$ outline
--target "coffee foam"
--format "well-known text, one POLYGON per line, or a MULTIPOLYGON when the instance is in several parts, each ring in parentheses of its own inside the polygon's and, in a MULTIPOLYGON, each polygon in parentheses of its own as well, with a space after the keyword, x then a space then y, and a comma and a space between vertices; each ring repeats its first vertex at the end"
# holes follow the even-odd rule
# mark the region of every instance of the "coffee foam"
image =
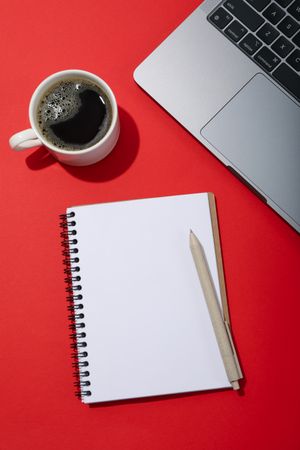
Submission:
POLYGON ((57 121, 67 120, 73 117, 77 113, 79 108, 81 104, 79 96, 79 93, 82 89, 82 84, 78 83, 68 82, 61 82, 55 89, 48 93, 41 102, 40 106, 39 115, 42 116, 38 119, 42 120, 49 125, 57 121))
MULTIPOLYGON (((56 146, 63 149, 81 149, 86 146, 69 145, 59 139, 51 130, 51 125, 57 124, 73 118, 78 112, 82 103, 79 95, 87 89, 92 90, 98 93, 103 103, 107 107, 109 106, 109 102, 106 96, 98 86, 86 80, 75 79, 71 80, 62 81, 53 86, 43 97, 39 104, 37 113, 38 123, 43 135, 52 143, 56 146)), ((107 131, 111 118, 111 111, 109 107, 108 116, 107 116, 97 136, 86 147, 88 147, 99 141, 107 131)))

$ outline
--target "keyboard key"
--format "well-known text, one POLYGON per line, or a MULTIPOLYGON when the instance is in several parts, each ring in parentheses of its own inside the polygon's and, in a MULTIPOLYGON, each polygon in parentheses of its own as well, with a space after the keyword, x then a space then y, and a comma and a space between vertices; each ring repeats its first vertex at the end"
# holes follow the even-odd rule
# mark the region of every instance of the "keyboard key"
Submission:
POLYGON ((263 16, 267 18, 272 24, 276 24, 285 16, 285 12, 277 5, 274 3, 273 3, 263 12, 263 16))
POLYGON ((226 28, 224 33, 231 38, 234 42, 238 42, 247 32, 247 29, 241 24, 237 21, 235 20, 226 28))
POLYGON ((263 10, 271 1, 272 0, 247 0, 248 3, 259 12, 263 10))
POLYGON ((279 64, 280 60, 278 56, 267 48, 268 47, 262 47, 254 57, 254 58, 259 64, 262 68, 269 72, 270 72, 279 64))
POLYGON ((286 7, 290 4, 292 0, 275 0, 279 5, 285 8, 286 7))
POLYGON ((284 58, 292 51, 294 47, 292 43, 282 36, 275 41, 271 48, 281 57, 284 58))
POLYGON ((300 32, 299 32, 293 37, 292 41, 299 47, 300 47, 300 32))
POLYGON ((300 21, 300 0, 295 0, 290 6, 287 11, 298 21, 300 21))
POLYGON ((218 8, 210 17, 210 21, 214 23, 219 29, 223 29, 232 19, 233 17, 226 11, 222 8, 218 8))
POLYGON ((300 70, 300 50, 298 49, 296 49, 287 59, 286 61, 297 71, 299 72, 300 70))
POLYGON ((227 0, 223 5, 226 9, 238 19, 247 27, 252 31, 256 31, 264 22, 263 18, 259 15, 249 6, 242 0, 227 0))
POLYGON ((284 33, 287 37, 290 37, 294 35, 299 28, 299 24, 293 19, 291 17, 287 16, 282 20, 278 26, 278 29, 284 33))
POLYGON ((240 43, 239 45, 244 51, 250 55, 253 55, 262 45, 261 41, 259 41, 253 34, 249 33, 245 37, 240 43))
POLYGON ((270 44, 278 37, 279 33, 273 26, 268 23, 266 23, 261 27, 257 33, 257 36, 261 39, 267 44, 270 44))
POLYGON ((276 69, 273 73, 274 78, 280 82, 299 102, 300 100, 300 78, 296 73, 296 72, 289 67, 284 63, 279 66, 276 69))

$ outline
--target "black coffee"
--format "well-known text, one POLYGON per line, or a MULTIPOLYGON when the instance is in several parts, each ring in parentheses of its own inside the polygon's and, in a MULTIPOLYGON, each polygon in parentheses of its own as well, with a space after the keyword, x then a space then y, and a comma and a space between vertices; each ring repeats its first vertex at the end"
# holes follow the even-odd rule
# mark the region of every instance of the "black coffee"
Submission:
POLYGON ((89 147, 95 144, 101 140, 107 132, 111 124, 112 118, 112 112, 111 105, 107 96, 99 86, 87 80, 78 78, 74 78, 56 83, 45 93, 40 102, 37 111, 38 122, 41 133, 50 143, 63 150, 81 150, 89 147))

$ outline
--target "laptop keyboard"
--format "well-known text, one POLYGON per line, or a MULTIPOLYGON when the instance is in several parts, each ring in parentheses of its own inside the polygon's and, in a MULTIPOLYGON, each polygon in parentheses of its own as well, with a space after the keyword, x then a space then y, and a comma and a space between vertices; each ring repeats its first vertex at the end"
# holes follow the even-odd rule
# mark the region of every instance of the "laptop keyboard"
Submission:
POLYGON ((288 92, 300 102, 300 0, 229 0, 225 0, 208 16, 208 20, 233 43, 288 91, 288 92))

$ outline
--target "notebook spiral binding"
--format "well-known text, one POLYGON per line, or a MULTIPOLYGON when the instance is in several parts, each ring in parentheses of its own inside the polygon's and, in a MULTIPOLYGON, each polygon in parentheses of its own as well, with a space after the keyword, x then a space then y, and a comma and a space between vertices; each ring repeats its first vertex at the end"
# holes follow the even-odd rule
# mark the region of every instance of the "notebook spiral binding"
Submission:
POLYGON ((72 350, 72 356, 75 361, 71 364, 75 369, 74 376, 76 380, 74 384, 76 389, 75 395, 80 398, 91 395, 91 390, 85 388, 90 386, 88 366, 89 366, 88 357, 86 337, 84 318, 84 307, 83 296, 81 292, 82 288, 80 283, 81 279, 79 274, 80 270, 77 244, 78 244, 76 227, 75 212, 60 215, 60 226, 62 229, 61 235, 63 250, 63 262, 65 266, 64 272, 66 276, 65 281, 67 285, 66 288, 69 314, 70 328, 71 332, 70 336, 72 340, 71 346, 72 350))

